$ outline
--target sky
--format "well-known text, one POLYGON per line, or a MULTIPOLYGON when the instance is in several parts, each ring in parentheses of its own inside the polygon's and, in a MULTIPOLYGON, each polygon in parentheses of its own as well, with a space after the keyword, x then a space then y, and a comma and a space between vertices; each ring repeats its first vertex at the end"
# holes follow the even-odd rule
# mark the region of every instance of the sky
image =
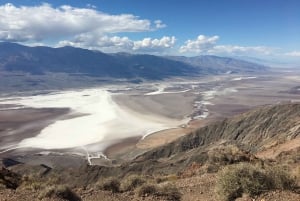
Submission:
POLYGON ((300 61, 300 0, 150 0, 60 0, 52 1, 18 0, 4 1, 0 0, 0 41, 16 42, 32 46, 41 45, 56 47, 66 46, 66 45, 108 52, 119 52, 142 53, 161 55, 178 55, 193 56, 210 54, 224 56, 254 57, 264 59, 276 59, 300 61))

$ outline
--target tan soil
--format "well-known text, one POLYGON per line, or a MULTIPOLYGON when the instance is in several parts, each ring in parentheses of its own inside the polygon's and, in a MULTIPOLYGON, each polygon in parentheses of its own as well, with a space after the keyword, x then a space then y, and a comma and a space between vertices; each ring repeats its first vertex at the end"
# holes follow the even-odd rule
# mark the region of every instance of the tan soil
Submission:
POLYGON ((299 147, 300 147, 300 137, 299 137, 292 140, 286 142, 282 144, 276 144, 270 148, 261 152, 257 153, 256 156, 256 157, 264 159, 275 159, 280 153, 290 151, 299 147))

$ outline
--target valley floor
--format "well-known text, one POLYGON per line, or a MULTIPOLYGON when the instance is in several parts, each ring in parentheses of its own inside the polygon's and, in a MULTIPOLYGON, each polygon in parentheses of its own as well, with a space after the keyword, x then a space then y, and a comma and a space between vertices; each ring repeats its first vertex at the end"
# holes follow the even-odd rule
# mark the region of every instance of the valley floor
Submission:
MULTIPOLYGON (((249 201, 280 201, 284 200, 299 201, 300 172, 299 113, 293 109, 299 109, 300 95, 300 77, 287 72, 264 75, 241 76, 235 75, 228 75, 188 80, 179 79, 156 83, 145 83, 141 85, 132 85, 121 88, 117 86, 111 86, 107 91, 113 94, 112 102, 132 115, 152 121, 158 118, 160 122, 176 122, 154 132, 142 133, 114 138, 107 136, 106 141, 76 147, 62 148, 27 148, 8 150, 12 146, 29 137, 35 137, 39 132, 61 120, 66 120, 87 115, 82 113, 70 113, 70 108, 13 108, 21 106, 0 100, 0 158, 2 163, 0 173, 0 200, 81 200, 101 200, 105 201, 124 200, 178 200, 221 201, 216 188, 220 183, 220 173, 225 169, 236 168, 241 164, 247 164, 243 167, 253 167, 270 177, 268 171, 277 166, 286 171, 282 173, 282 181, 295 182, 290 186, 283 187, 277 186, 263 190, 251 197, 245 188, 241 195, 226 200, 249 201), (236 133, 235 145, 228 140, 235 136, 226 136, 222 139, 214 139, 212 135, 203 140, 197 135, 197 131, 205 133, 216 131, 232 133, 239 129, 249 127, 259 138, 245 136, 241 140, 249 149, 239 148, 237 140, 244 131, 236 133), (138 174, 139 178, 146 181, 126 191, 123 184, 131 173, 138 174), (278 118, 284 118, 289 124, 281 125, 287 129, 287 137, 283 136, 285 131, 278 127, 275 133, 267 133, 279 126, 272 124, 278 118), (276 105, 280 110, 282 105, 289 110, 282 116, 267 105, 276 105), (113 181, 107 188, 103 182, 108 178, 117 180, 117 191, 113 181), (270 113, 261 116, 258 112, 260 108, 267 108, 270 113), (144 183, 151 185, 146 191, 141 190, 144 183), (248 123, 258 119, 260 127, 248 123), (188 135, 193 141, 179 141, 188 135), (200 149, 201 143, 207 143, 207 147, 200 149), (264 144, 259 146, 251 143, 255 141, 264 144), (253 112, 243 113, 253 108, 258 108, 253 112), (222 121, 230 116, 234 120, 222 121), (87 165, 87 157, 93 165, 87 165), (212 126, 217 122, 221 122, 219 126, 212 126), (5 187, 14 185, 10 190, 5 187), (222 152, 228 148, 230 152, 222 152), (169 146, 170 141, 175 143, 169 146), (198 129, 202 127, 207 130, 198 129)), ((142 127, 144 122, 129 122, 133 119, 126 119, 130 124, 130 133, 135 126, 142 127)), ((114 127, 120 130, 128 127, 114 127)), ((92 97, 84 93, 83 97, 92 97)), ((83 129, 86 124, 79 124, 83 129)))
MULTIPOLYGON (((26 108, 16 109, 18 101, 3 101, 3 97, 0 101, 1 110, 0 115, 0 153, 0 157, 13 156, 20 156, 24 151, 32 154, 33 160, 42 161, 48 165, 53 166, 45 161, 43 154, 35 155, 34 153, 52 153, 52 155, 59 153, 72 154, 77 153, 80 161, 86 157, 86 151, 93 156, 97 156, 91 161, 95 164, 103 164, 103 159, 97 159, 98 153, 105 153, 109 158, 124 161, 135 157, 139 154, 151 149, 170 142, 189 133, 195 129, 209 124, 218 120, 238 114, 260 105, 275 104, 285 102, 295 102, 300 101, 299 87, 300 76, 296 76, 292 73, 283 71, 279 73, 269 73, 265 75, 229 75, 195 78, 188 80, 179 78, 161 82, 149 83, 144 83, 140 85, 131 84, 127 86, 109 85, 111 86, 101 86, 113 94, 113 101, 125 111, 133 115, 145 118, 143 122, 150 121, 163 122, 167 129, 160 128, 161 131, 146 134, 152 134, 145 137, 145 132, 126 135, 120 133, 121 137, 108 138, 99 143, 96 143, 76 148, 63 148, 49 149, 45 152, 40 149, 33 150, 30 148, 15 150, 13 148, 24 139, 35 136, 50 125, 53 126, 56 121, 70 119, 80 116, 80 113, 68 112, 69 108, 26 108), (12 149, 9 153, 5 151, 12 149), (8 104, 11 102, 15 104, 8 104)), ((129 123, 126 127, 134 127, 140 123, 135 123, 133 119, 129 126, 129 123)), ((29 157, 25 157, 23 162, 28 162, 29 157)), ((7 94, 4 100, 10 100, 7 94)), ((50 102, 48 107, 53 107, 50 102)))

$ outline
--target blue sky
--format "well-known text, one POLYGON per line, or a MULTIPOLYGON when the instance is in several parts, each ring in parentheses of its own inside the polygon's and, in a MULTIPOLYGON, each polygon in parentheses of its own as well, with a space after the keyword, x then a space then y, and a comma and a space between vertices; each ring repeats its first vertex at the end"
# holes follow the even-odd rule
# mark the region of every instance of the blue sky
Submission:
POLYGON ((106 52, 115 52, 122 51, 138 53, 185 55, 189 56, 205 54, 210 54, 236 56, 250 56, 262 58, 271 58, 296 59, 300 58, 300 0, 294 0, 201 0, 87 0, 83 1, 77 0, 36 1, 26 0, 4 1, 0 0, 0 40, 18 42, 30 45, 45 45, 57 47, 67 45, 100 50, 106 52))

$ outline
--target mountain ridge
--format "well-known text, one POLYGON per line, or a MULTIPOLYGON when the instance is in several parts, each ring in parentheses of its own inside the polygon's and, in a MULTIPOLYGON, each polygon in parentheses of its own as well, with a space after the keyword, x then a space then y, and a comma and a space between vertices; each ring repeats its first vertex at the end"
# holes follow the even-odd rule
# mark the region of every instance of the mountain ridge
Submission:
POLYGON ((264 71, 268 70, 268 67, 264 65, 251 62, 245 60, 228 57, 223 57, 212 55, 201 55, 199 56, 190 57, 180 56, 174 56, 166 57, 174 60, 183 62, 200 68, 204 67, 208 67, 209 68, 217 73, 251 73, 259 71, 264 71))
POLYGON ((224 73, 232 71, 232 73, 247 72, 257 72, 266 71, 268 68, 262 65, 247 62, 230 58, 211 56, 202 56, 190 58, 184 57, 166 57, 142 54, 117 53, 107 54, 100 51, 96 51, 68 46, 56 48, 42 46, 30 47, 14 43, 0 42, 0 71, 17 72, 25 72, 38 75, 50 72, 57 73, 82 74, 90 76, 120 78, 141 78, 157 80, 175 76, 199 76, 214 74, 224 73))
POLYGON ((49 72, 75 73, 93 76, 119 78, 133 78, 140 77, 148 79, 161 79, 166 77, 180 75, 182 76, 187 75, 198 74, 199 70, 193 66, 180 62, 171 60, 167 60, 163 58, 151 55, 131 55, 129 56, 113 54, 106 54, 99 51, 95 51, 67 46, 66 47, 54 48, 41 46, 35 47, 29 47, 12 43, 0 43, 0 69, 7 71, 19 71, 28 72, 32 74, 43 74, 49 72))

